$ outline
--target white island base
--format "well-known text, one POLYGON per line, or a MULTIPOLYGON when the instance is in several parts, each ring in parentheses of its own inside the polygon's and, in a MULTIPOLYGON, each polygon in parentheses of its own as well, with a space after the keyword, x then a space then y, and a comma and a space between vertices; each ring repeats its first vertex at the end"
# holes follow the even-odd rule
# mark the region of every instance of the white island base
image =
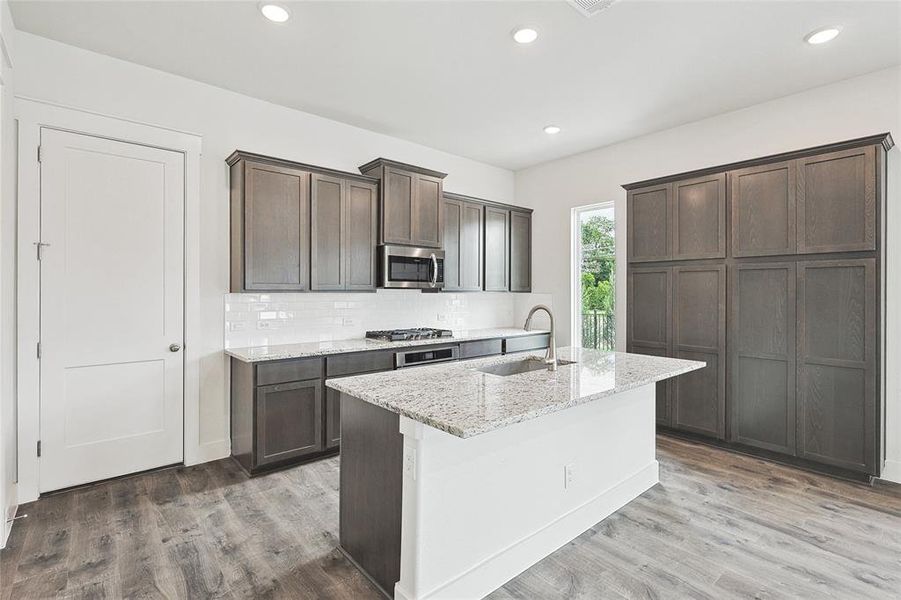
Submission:
POLYGON ((482 598, 658 483, 658 464, 655 457, 655 385, 650 384, 595 401, 467 439, 463 439, 402 416, 399 427, 404 438, 400 579, 393 590, 397 600, 466 599, 482 598))

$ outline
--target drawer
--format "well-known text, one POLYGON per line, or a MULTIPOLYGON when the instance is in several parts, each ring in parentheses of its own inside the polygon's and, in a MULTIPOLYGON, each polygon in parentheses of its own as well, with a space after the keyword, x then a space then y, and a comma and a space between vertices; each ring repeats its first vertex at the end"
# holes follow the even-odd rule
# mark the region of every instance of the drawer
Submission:
POLYGON ((296 359, 261 363, 257 367, 256 385, 258 386, 321 378, 323 369, 321 358, 309 358, 307 359, 296 359))
POLYGON ((489 340, 482 340, 467 342, 461 342, 460 347, 459 358, 462 359, 502 354, 503 348, 503 339, 491 339, 489 340))
POLYGON ((327 377, 333 377, 389 370, 394 370, 394 351, 372 351, 347 354, 332 355, 326 358, 326 371, 327 377))
POLYGON ((511 353, 539 349, 543 349, 549 347, 549 334, 541 334, 508 338, 504 339, 504 353, 511 353))

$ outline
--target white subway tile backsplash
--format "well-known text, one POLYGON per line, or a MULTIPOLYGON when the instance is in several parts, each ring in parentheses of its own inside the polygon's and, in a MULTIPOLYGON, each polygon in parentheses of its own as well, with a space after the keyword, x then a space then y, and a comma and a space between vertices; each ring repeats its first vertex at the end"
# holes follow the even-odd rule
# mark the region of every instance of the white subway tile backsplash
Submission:
POLYGON ((329 293, 285 294, 225 294, 225 348, 317 341, 329 341, 362 338, 367 330, 427 326, 461 330, 514 325, 518 305, 515 294, 488 292, 462 293, 425 293, 409 290, 380 290, 376 293, 354 294, 329 293))

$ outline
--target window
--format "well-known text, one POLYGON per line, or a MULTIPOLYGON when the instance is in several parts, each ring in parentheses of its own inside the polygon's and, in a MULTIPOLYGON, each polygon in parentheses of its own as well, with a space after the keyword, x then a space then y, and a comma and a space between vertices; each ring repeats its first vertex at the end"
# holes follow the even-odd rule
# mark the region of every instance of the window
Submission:
POLYGON ((583 347, 604 350, 615 350, 615 316, 614 312, 615 294, 615 235, 613 202, 573 208, 573 294, 573 332, 572 339, 583 347))

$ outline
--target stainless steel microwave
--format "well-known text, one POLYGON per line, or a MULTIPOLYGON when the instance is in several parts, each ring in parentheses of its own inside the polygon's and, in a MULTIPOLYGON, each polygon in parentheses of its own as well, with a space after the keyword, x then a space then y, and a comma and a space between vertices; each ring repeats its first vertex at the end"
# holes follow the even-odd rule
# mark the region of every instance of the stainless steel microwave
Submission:
POLYGON ((391 245, 381 245, 379 249, 379 286, 385 288, 400 288, 439 289, 444 287, 444 258, 445 254, 443 250, 391 245))

